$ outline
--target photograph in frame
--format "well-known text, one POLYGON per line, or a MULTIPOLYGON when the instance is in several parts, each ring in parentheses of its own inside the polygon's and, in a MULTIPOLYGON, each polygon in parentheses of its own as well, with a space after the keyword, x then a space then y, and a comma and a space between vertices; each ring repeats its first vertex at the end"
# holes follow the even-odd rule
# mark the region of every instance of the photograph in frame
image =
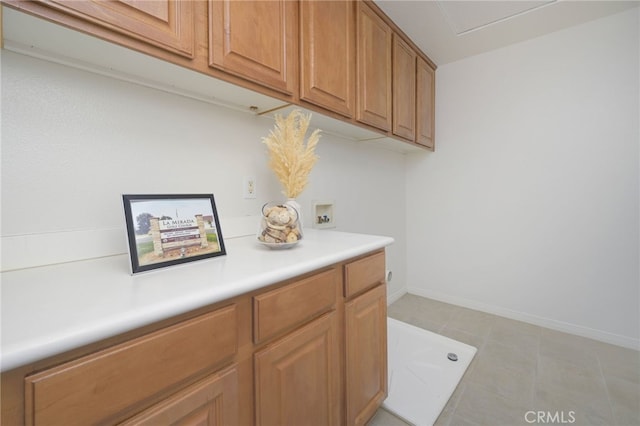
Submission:
POLYGON ((133 274, 155 269, 209 258, 226 254, 213 194, 178 194, 162 195, 140 194, 134 195, 124 193, 123 198, 131 268, 133 274))

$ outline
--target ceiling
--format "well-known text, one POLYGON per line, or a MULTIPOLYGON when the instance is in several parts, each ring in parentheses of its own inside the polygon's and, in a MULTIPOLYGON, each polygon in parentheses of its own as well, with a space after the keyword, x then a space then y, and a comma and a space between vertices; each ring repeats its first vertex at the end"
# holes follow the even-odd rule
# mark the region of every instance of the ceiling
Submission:
POLYGON ((374 0, 377 5, 412 39, 431 60, 440 65, 523 41, 639 6, 640 0, 618 1, 532 0, 489 1, 480 0, 470 1, 446 0, 374 0))

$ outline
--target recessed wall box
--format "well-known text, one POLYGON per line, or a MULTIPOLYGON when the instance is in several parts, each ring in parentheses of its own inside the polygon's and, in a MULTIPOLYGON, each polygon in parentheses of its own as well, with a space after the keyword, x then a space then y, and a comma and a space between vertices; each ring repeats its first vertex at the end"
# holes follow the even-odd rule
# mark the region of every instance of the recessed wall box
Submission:
POLYGON ((312 227, 321 229, 328 228, 336 228, 335 222, 334 201, 314 201, 312 210, 313 214, 312 227))

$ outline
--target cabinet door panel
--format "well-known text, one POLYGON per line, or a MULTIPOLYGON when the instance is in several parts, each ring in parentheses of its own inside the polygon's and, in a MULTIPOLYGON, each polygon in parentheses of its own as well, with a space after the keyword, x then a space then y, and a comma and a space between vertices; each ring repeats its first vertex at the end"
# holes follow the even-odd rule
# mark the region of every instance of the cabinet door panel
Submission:
POLYGON ((387 395, 387 364, 386 297, 386 285, 383 284, 345 304, 346 344, 346 389, 347 411, 347 425, 363 425, 370 419, 387 395))
POLYGON ((417 74, 416 82, 417 86, 416 91, 417 95, 416 103, 417 135, 416 142, 432 149, 434 148, 434 131, 435 109, 435 71, 422 59, 418 57, 416 70, 417 74))
POLYGON ((41 372, 25 378, 26 424, 52 424, 79 425, 106 422, 124 415, 132 406, 171 388, 186 379, 213 368, 232 357, 237 351, 237 309, 235 304, 201 316, 41 372))
POLYGON ((297 3, 289 0, 263 1, 209 0, 209 65, 287 94, 293 94, 296 82, 295 76, 297 56, 296 51, 297 25, 297 3))
POLYGON ((392 68, 391 64, 392 54, 392 30, 384 21, 363 2, 358 2, 357 38, 358 42, 357 61, 357 120, 386 131, 391 130, 392 116, 392 68))
POLYGON ((255 354, 256 394, 256 424, 265 426, 278 425, 311 425, 326 426, 339 424, 341 412, 340 379, 340 364, 338 348, 337 317, 334 311, 323 316, 255 354))
POLYGON ((415 89, 416 85, 416 54, 411 47, 398 36, 394 34, 393 55, 393 133, 398 136, 402 137, 411 141, 415 141, 415 119, 416 93, 415 89))
POLYGON ((148 1, 134 0, 100 1, 55 0, 47 4, 53 8, 58 9, 134 38, 190 58, 194 57, 194 3, 189 1, 169 0, 148 1))
POLYGON ((238 410, 239 404, 237 367, 234 367, 213 375, 178 393, 159 404, 122 423, 122 426, 145 425, 215 426, 238 424, 238 410))
POLYGON ((317 1, 303 0, 300 4, 301 52, 300 73, 301 77, 300 98, 348 117, 353 117, 354 91, 354 75, 355 69, 353 58, 355 54, 354 35, 355 22, 354 11, 354 3, 350 1, 317 1))
POLYGON ((385 252, 383 251, 377 253, 349 263, 344 266, 344 293, 345 297, 350 297, 369 288, 374 287, 385 280, 385 252))
POLYGON ((254 334, 254 343, 259 343, 295 326, 300 325, 316 316, 328 311, 335 306, 336 296, 337 269, 332 269, 304 279, 287 286, 255 296, 253 302, 254 334))

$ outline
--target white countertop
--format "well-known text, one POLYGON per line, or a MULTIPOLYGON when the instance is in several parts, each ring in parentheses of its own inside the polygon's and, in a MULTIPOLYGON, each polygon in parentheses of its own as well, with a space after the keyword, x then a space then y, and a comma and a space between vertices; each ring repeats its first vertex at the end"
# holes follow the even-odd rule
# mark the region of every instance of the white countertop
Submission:
POLYGON ((227 255, 180 265, 132 276, 129 272, 129 257, 123 255, 1 273, 0 313, 1 317, 1 334, 0 371, 4 371, 115 335, 312 271, 393 244, 393 239, 389 237, 321 230, 305 229, 305 237, 296 247, 286 250, 271 250, 260 245, 254 236, 225 240, 227 255))

